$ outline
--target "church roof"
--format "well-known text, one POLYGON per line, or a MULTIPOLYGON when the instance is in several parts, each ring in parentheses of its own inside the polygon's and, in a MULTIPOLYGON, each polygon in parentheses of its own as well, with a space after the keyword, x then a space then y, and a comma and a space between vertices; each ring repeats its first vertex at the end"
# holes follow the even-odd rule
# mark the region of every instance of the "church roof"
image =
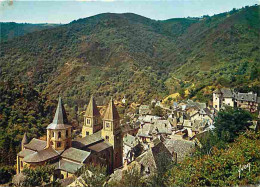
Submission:
POLYGON ((85 151, 71 147, 71 148, 68 149, 63 152, 61 156, 63 157, 61 158, 64 158, 74 161, 82 163, 87 159, 90 154, 90 152, 86 151, 85 151))
POLYGON ((92 150, 90 151, 100 152, 104 150, 110 148, 108 147, 112 147, 112 145, 110 143, 106 142, 102 142, 98 143, 88 147, 88 149, 92 150))
POLYGON ((27 144, 23 146, 27 149, 29 149, 35 151, 39 151, 44 149, 46 147, 47 143, 46 141, 37 139, 35 138, 34 138, 27 144))
POLYGON ((55 151, 55 150, 50 147, 49 148, 42 150, 38 152, 33 153, 25 157, 24 157, 23 161, 29 163, 37 163, 47 161, 50 159, 54 158, 60 155, 59 154, 59 153, 55 151))
POLYGON ((105 114, 103 118, 105 120, 115 120, 120 119, 118 112, 115 106, 112 97, 107 108, 105 112, 105 114))
POLYGON ((28 138, 27 133, 24 133, 24 135, 21 143, 24 144, 28 144, 29 143, 29 139, 28 138))
POLYGON ((81 164, 67 160, 63 159, 60 160, 54 164, 56 170, 57 169, 58 169, 69 172, 69 173, 73 173, 73 174, 77 172, 83 165, 84 164, 81 164))
POLYGON ((66 112, 64 107, 62 103, 62 99, 59 97, 58 105, 56 111, 53 121, 50 125, 48 125, 47 129, 65 129, 72 126, 68 125, 67 126, 68 122, 66 112))
POLYGON ((104 141, 103 137, 101 135, 101 131, 99 131, 95 133, 82 138, 77 138, 77 139, 72 141, 72 145, 73 147, 81 149, 81 148, 86 147, 95 143, 99 142, 104 141))
POLYGON ((100 114, 95 101, 93 96, 91 96, 90 100, 85 113, 85 116, 89 117, 100 116, 100 114))
POLYGON ((25 149, 21 151, 18 153, 18 156, 23 157, 25 157, 31 154, 35 153, 35 151, 29 149, 25 149))

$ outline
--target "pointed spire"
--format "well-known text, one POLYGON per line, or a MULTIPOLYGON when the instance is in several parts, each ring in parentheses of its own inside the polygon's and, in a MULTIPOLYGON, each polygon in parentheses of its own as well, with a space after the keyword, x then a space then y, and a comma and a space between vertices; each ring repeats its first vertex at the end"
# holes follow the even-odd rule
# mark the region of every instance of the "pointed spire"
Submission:
POLYGON ((91 97, 85 113, 85 116, 87 117, 91 117, 98 116, 96 117, 100 116, 100 114, 95 101, 93 95, 91 97))
POLYGON ((53 121, 47 128, 48 129, 64 129, 67 127, 65 127, 68 122, 66 112, 64 106, 63 106, 61 97, 59 97, 58 105, 57 107, 53 121))
POLYGON ((25 132, 21 143, 24 145, 24 144, 28 144, 29 142, 29 140, 26 132, 25 132))
POLYGON ((105 114, 103 118, 105 120, 115 120, 120 119, 118 112, 114 104, 112 96, 111 99, 107 108, 105 112, 105 114))

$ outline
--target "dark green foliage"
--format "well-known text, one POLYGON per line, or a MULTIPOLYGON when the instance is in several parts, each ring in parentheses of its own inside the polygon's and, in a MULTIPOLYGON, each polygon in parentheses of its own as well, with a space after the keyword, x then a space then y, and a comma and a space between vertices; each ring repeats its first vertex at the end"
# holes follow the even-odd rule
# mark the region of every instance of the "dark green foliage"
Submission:
POLYGON ((162 117, 164 114, 164 112, 161 107, 157 106, 155 106, 152 110, 151 114, 153 115, 162 117))
POLYGON ((45 96, 41 95, 35 90, 31 87, 18 84, 15 84, 11 82, 1 82, 0 85, 0 164, 9 164, 14 165, 16 158, 16 154, 20 149, 20 144, 24 133, 27 132, 29 138, 38 137, 45 134, 45 128, 50 122, 52 118, 52 114, 55 107, 54 103, 49 102, 45 96))
POLYGON ((210 155, 206 155, 188 158, 184 161, 178 165, 173 167, 168 173, 169 176, 167 182, 168 186, 191 186, 189 187, 198 186, 250 186, 250 184, 258 184, 260 179, 259 175, 260 169, 260 151, 259 147, 260 139, 259 133, 247 131, 235 139, 235 142, 229 143, 226 149, 218 149, 215 147, 212 148, 210 155), (241 178, 239 178, 239 172, 238 174, 239 167, 251 163, 251 169, 249 172, 249 168, 245 169, 241 172, 241 178))
MULTIPOLYGON (((47 184, 51 182, 51 177, 53 174, 54 170, 55 169, 49 166, 41 166, 33 169, 27 168, 26 168, 22 171, 25 176, 25 180, 23 181, 22 186, 27 187, 39 186, 47 184)), ((52 182, 55 183, 55 182, 56 181, 52 182)))
POLYGON ((250 122, 252 118, 251 114, 247 111, 240 109, 234 109, 230 107, 226 107, 226 109, 220 111, 215 119, 214 124, 215 128, 214 130, 218 137, 224 141, 227 142, 233 141, 239 134, 240 133, 246 130, 251 125, 250 122))
POLYGON ((16 172, 15 173, 15 168, 10 166, 1 166, 0 169, 0 184, 4 184, 10 182, 12 178, 12 177, 16 172))
POLYGON ((55 24, 20 24, 12 22, 0 22, 0 42, 3 42, 12 39, 16 37, 22 36, 28 33, 29 33, 46 29, 53 28, 59 25, 55 24))

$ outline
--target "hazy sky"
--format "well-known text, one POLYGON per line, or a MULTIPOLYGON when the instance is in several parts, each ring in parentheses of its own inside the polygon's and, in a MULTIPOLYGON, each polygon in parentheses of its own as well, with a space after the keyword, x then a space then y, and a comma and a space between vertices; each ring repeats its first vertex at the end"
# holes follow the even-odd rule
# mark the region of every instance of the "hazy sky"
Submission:
POLYGON ((171 18, 184 17, 198 17, 204 15, 211 15, 223 12, 228 11, 234 8, 240 8, 249 5, 260 4, 260 0, 155 0, 145 0, 141 1, 133 0, 84 0, 80 1, 72 0, 69 1, 65 0, 59 0, 53 1, 49 0, 45 1, 40 0, 28 1, 16 0, 10 1, 0 0, 0 22, 4 22, 35 23, 68 23, 76 19, 83 18, 106 12, 119 13, 130 12, 154 19, 159 20, 163 20, 171 18))

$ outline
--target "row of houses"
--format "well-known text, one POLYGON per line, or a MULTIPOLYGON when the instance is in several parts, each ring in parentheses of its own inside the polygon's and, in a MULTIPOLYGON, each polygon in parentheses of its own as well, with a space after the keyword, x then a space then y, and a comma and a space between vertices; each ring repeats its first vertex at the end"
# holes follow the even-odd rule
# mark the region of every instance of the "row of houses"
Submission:
POLYGON ((236 107, 244 109, 249 111, 253 113, 257 112, 260 101, 260 97, 256 95, 258 94, 256 93, 251 92, 245 93, 235 92, 235 91, 229 88, 220 88, 222 89, 218 89, 213 92, 213 107, 218 111, 222 108, 226 106, 236 107))

